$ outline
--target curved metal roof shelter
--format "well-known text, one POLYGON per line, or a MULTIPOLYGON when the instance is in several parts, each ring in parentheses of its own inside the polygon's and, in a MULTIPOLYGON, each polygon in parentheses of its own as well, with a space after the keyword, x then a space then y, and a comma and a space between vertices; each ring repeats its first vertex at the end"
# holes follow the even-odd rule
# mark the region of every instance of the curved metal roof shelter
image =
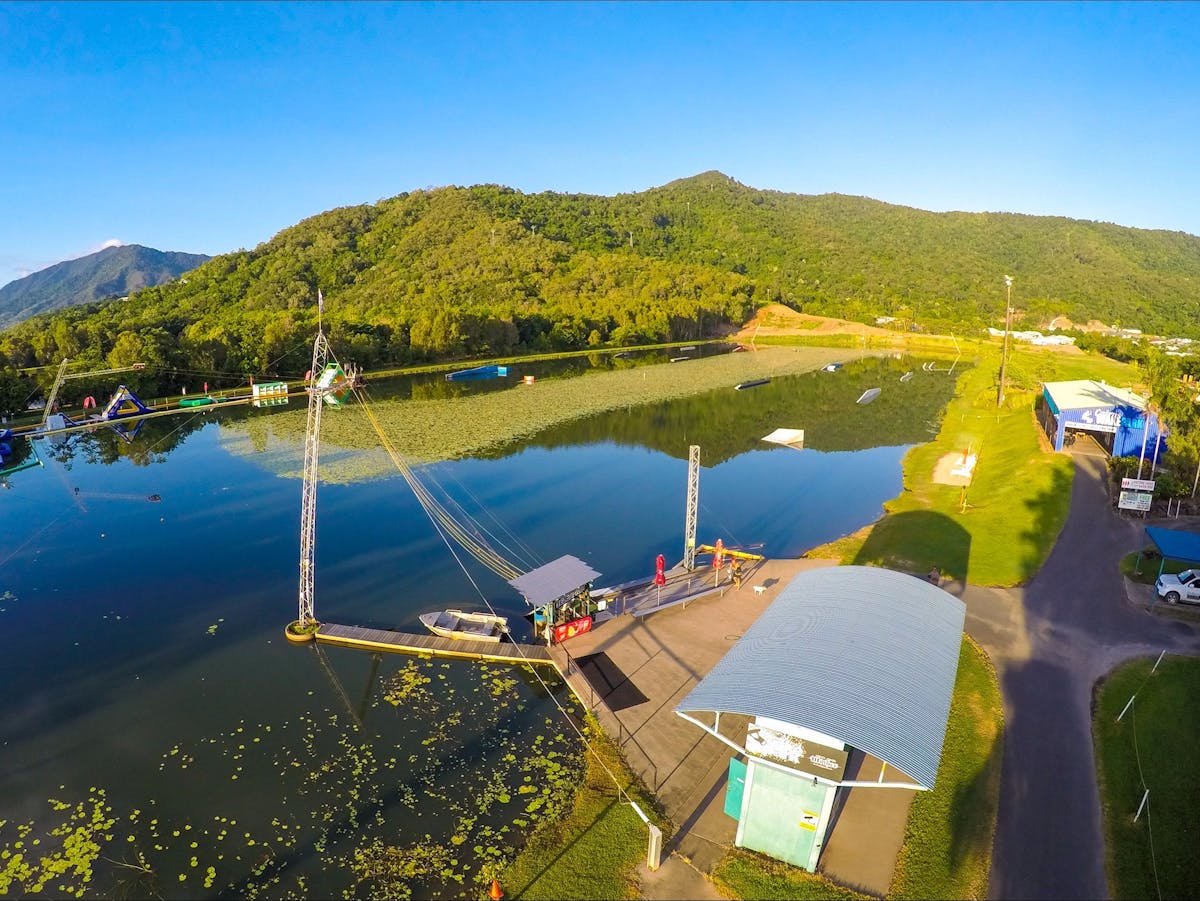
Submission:
POLYGON ((514 579, 508 580, 509 584, 525 597, 528 603, 535 607, 542 606, 581 588, 600 576, 595 570, 574 556, 565 555, 514 579))
POLYGON ((877 567, 847 566, 812 570, 797 575, 703 680, 674 708, 677 714, 705 711, 767 717, 812 729, 871 754, 930 790, 936 779, 959 658, 965 614, 963 602, 920 578, 877 567))

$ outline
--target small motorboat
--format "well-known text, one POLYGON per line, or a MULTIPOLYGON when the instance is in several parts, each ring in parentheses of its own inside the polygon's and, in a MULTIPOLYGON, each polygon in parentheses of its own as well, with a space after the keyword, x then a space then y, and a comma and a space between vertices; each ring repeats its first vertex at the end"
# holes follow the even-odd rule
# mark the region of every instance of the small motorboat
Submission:
POLYGON ((843 367, 843 362, 832 362, 823 367, 822 366, 822 371, 829 372, 836 372, 843 367))
POLYGON ((899 381, 903 383, 909 381, 913 376, 913 371, 908 371, 900 377, 899 381))
POLYGON ((493 642, 499 642, 508 631, 507 618, 483 612, 466 612, 453 609, 422 614, 418 617, 422 624, 435 634, 446 638, 493 642))
POLYGON ((736 390, 745 390, 749 388, 756 387, 770 383, 770 378, 763 378, 740 383, 734 386, 736 390))

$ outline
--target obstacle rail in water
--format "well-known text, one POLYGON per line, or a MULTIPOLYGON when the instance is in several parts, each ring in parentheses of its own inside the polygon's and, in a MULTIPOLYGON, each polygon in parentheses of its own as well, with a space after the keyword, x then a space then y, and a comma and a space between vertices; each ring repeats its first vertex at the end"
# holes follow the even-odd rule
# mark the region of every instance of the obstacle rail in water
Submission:
POLYGON ((549 649, 543 645, 497 643, 446 638, 434 635, 420 635, 386 630, 336 624, 321 624, 316 633, 317 641, 364 649, 475 660, 498 663, 523 664, 553 664, 549 649))

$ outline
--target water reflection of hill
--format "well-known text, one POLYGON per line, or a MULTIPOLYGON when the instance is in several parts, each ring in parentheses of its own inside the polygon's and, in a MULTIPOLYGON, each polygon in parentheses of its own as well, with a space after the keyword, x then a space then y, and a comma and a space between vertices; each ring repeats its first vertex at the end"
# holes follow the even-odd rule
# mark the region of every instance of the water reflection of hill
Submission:
POLYGON ((748 390, 721 389, 661 403, 609 412, 553 426, 530 439, 510 443, 478 456, 498 458, 526 446, 557 448, 608 441, 624 445, 644 447, 686 460, 688 444, 702 445, 704 465, 713 465, 754 449, 763 449, 762 436, 779 427, 805 429, 805 447, 823 451, 854 451, 872 447, 918 444, 929 440, 954 390, 955 379, 945 372, 924 372, 918 359, 866 358, 850 363, 837 373, 818 372, 775 379, 768 384, 748 390), (865 390, 877 387, 882 389, 876 401, 861 405, 855 403, 865 390), (910 380, 902 383, 899 378, 907 371, 915 372, 910 380))

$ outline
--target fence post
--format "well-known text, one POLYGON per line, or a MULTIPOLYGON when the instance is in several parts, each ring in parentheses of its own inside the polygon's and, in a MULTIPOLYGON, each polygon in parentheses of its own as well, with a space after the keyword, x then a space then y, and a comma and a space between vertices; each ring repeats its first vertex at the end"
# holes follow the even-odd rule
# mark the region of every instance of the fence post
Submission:
POLYGON ((661 861, 662 841, 662 834, 661 829, 652 823, 648 824, 649 836, 647 855, 647 866, 652 871, 658 871, 661 861))

